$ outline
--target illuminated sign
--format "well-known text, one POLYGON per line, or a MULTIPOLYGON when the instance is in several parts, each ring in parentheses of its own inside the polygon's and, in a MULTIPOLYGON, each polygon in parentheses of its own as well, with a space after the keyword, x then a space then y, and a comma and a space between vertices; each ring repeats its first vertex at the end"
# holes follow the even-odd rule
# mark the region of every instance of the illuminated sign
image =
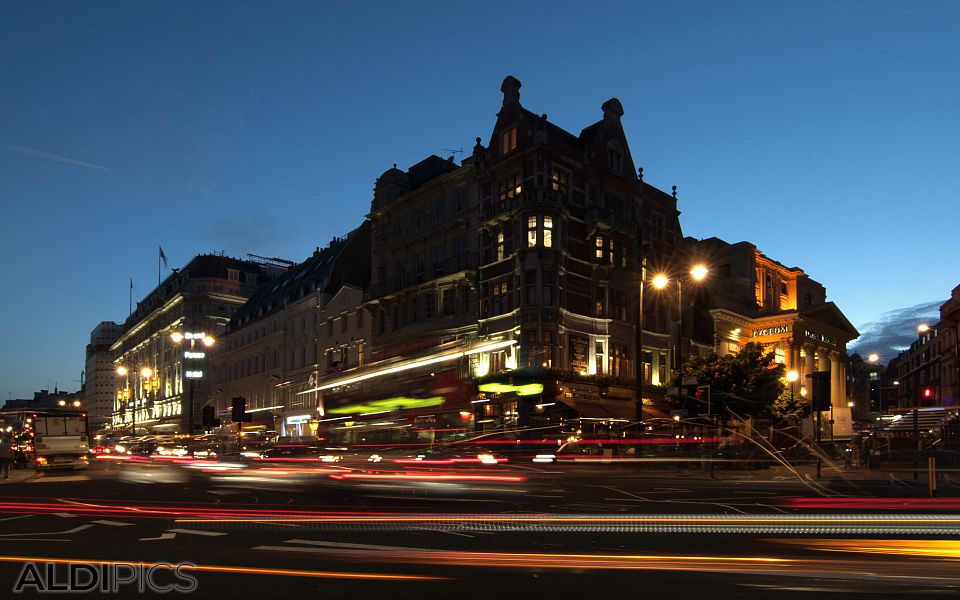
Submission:
POLYGON ((304 414, 302 415, 296 415, 290 416, 286 418, 286 424, 302 424, 310 422, 310 414, 304 414))
POLYGON ((200 352, 186 351, 184 354, 184 358, 189 359, 201 359, 205 358, 205 352, 200 352))
POLYGON ((191 371, 189 370, 184 372, 184 377, 191 379, 197 379, 203 377, 203 371, 199 370, 191 371))
POLYGON ((195 332, 191 333, 192 332, 187 332, 182 335, 186 339, 194 339, 201 340, 207 335, 203 332, 198 332, 200 333, 195 332))
POLYGON ((789 333, 790 329, 789 325, 778 325, 780 326, 775 326, 757 330, 753 332, 753 337, 758 337, 788 333, 789 333))
POLYGON ((387 412, 404 409, 433 407, 442 405, 444 401, 442 395, 426 398, 396 397, 372 401, 367 403, 333 408, 326 411, 331 414, 347 414, 358 413, 369 414, 387 412))
POLYGON ((485 383, 478 386, 479 391, 491 393, 514 393, 519 396, 537 395, 543 392, 543 385, 538 383, 519 385, 516 386, 512 385, 497 383, 485 383))
POLYGON ((836 346, 838 345, 836 338, 829 336, 816 332, 804 329, 804 333, 805 337, 812 340, 825 343, 829 345, 836 346))

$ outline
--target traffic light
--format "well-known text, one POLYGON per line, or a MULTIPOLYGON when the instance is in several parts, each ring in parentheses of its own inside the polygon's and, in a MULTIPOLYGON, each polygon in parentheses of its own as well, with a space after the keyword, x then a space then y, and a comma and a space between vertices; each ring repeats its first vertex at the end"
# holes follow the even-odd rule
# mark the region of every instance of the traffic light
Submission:
POLYGON ((216 408, 211 405, 207 405, 202 408, 202 424, 204 428, 209 428, 218 427, 220 424, 220 420, 216 418, 215 414, 216 408))
POLYGON ((927 386, 922 389, 922 397, 925 399, 929 399, 933 397, 933 391, 932 387, 927 386))
POLYGON ((246 406, 246 399, 243 397, 232 397, 231 414, 231 418, 233 422, 240 422, 249 421, 250 419, 245 410, 246 406))
POLYGON ((806 377, 811 380, 809 386, 811 394, 811 407, 813 411, 825 411, 831 409, 831 383, 830 379, 831 373, 828 371, 813 372, 806 377))

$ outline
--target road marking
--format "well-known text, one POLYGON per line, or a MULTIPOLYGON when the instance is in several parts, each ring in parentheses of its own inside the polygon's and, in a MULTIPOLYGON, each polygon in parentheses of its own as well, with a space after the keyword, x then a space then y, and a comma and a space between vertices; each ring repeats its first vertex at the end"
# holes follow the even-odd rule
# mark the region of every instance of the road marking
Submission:
POLYGON ((33 515, 21 515, 17 516, 9 517, 1 519, 0 520, 1 521, 7 521, 32 517, 33 515))
POLYGON ((139 541, 153 541, 174 539, 179 534, 184 534, 206 536, 224 536, 228 533, 186 529, 170 529, 156 537, 139 538, 139 541))
POLYGON ((0 534, 0 537, 5 538, 19 536, 34 536, 57 535, 72 534, 94 527, 92 524, 85 524, 66 531, 48 532, 32 532, 26 533, 4 534, 0 534))
POLYGON ((33 480, 34 483, 47 482, 53 482, 51 483, 63 482, 89 481, 90 477, 86 475, 79 475, 77 476, 68 476, 52 478, 53 477, 46 477, 38 478, 33 480))
POLYGON ((75 515, 70 513, 64 512, 54 512, 56 513, 51 513, 56 516, 64 518, 73 518, 77 516, 75 515))
POLYGON ((104 525, 120 527, 129 526, 133 526, 133 523, 120 522, 116 521, 104 520, 96 520, 91 522, 94 523, 104 525))
POLYGON ((372 550, 405 551, 434 551, 434 549, 410 547, 362 544, 355 543, 339 542, 317 540, 295 539, 288 539, 285 543, 328 547, 335 548, 342 548, 372 550))

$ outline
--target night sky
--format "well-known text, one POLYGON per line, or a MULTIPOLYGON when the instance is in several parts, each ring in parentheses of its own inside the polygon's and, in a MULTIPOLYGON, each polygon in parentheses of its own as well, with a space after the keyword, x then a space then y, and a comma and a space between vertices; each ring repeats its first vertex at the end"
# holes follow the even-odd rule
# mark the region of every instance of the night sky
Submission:
POLYGON ((446 149, 470 149, 476 136, 488 141, 501 100, 499 85, 508 73, 522 80, 522 104, 574 133, 601 118, 601 103, 619 97, 633 157, 648 182, 665 190, 676 184, 685 235, 751 241, 772 258, 807 271, 887 360, 920 320, 935 320, 936 308, 959 282, 954 231, 960 213, 960 46, 958 2, 673 2, 583 3, 409 2, 44 2, 9 0, 0 4, 0 193, 3 205, 0 399, 23 397, 45 387, 77 390, 89 333, 98 322, 127 317, 129 278, 134 278, 134 300, 144 297, 157 283, 157 248, 161 243, 174 268, 198 253, 220 251, 243 258, 247 253, 302 260, 316 247, 358 226, 368 210, 375 178, 394 163, 403 168, 446 149))

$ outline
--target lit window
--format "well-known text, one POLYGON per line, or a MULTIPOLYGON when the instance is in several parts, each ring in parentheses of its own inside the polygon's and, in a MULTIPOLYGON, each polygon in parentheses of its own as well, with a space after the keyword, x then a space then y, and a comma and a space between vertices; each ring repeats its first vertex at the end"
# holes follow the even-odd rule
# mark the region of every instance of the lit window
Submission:
POLYGON ((503 132, 501 138, 501 154, 506 154, 517 148, 517 130, 515 126, 503 132))
POLYGON ((527 222, 527 227, 528 247, 535 247, 537 244, 537 216, 529 216, 527 222))
POLYGON ((609 243, 609 248, 608 257, 610 264, 614 264, 614 240, 610 238, 609 243))
POLYGON ((559 192, 562 194, 566 194, 569 187, 569 174, 565 171, 554 167, 552 174, 552 180, 551 182, 553 191, 559 192))
POLYGON ((501 231, 497 233, 496 252, 496 260, 501 262, 504 258, 504 233, 501 231))
POLYGON ((553 220, 552 216, 543 216, 543 243, 544 247, 552 247, 553 220))
POLYGON ((597 235, 595 241, 595 255, 597 260, 602 260, 604 253, 604 240, 603 236, 597 235))

